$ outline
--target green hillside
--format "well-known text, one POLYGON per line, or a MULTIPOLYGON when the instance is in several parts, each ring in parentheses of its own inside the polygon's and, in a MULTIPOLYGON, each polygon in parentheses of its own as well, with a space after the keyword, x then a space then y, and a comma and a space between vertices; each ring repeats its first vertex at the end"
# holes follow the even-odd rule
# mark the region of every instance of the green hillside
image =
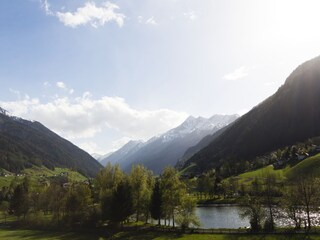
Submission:
POLYGON ((313 176, 320 177, 320 154, 317 154, 317 155, 310 157, 304 160, 286 171, 286 177, 290 180, 294 180, 292 179, 302 177, 313 176))
POLYGON ((256 178, 260 179, 268 173, 275 174, 279 180, 293 180, 296 178, 312 176, 320 177, 320 154, 307 158, 299 163, 292 167, 288 166, 283 169, 274 170, 273 166, 271 165, 252 171, 241 174, 235 177, 237 178, 240 184, 245 184, 245 185, 249 184, 256 178))
POLYGON ((8 170, 8 171, 18 173, 25 169, 35 166, 43 166, 49 169, 53 169, 57 167, 64 168, 75 169, 85 175, 93 178, 103 166, 86 152, 50 130, 40 123, 26 120, 12 116, 8 116, 0 111, 0 168, 8 170))
POLYGON ((13 180, 15 185, 16 184, 23 180, 25 177, 29 177, 30 181, 33 186, 41 185, 54 180, 56 178, 67 176, 68 180, 68 181, 75 182, 83 181, 87 179, 86 177, 75 171, 65 168, 56 168, 53 170, 43 167, 39 167, 33 166, 35 167, 25 169, 20 172, 22 173, 16 174, 15 174, 5 170, 1 170, 2 173, 0 177, 0 188, 5 187, 9 187, 13 180))

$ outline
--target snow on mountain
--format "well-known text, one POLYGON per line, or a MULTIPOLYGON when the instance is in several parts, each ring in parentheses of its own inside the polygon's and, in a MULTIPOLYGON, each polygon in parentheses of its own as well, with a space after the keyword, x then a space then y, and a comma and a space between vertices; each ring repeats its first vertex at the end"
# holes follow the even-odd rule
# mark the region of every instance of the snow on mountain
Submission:
POLYGON ((144 144, 141 140, 131 140, 121 148, 118 150, 102 158, 101 159, 101 164, 105 166, 106 165, 109 163, 114 164, 122 164, 120 163, 126 159, 126 158, 140 149, 144 144))
POLYGON ((91 154, 92 157, 96 159, 96 160, 100 162, 105 158, 109 157, 113 152, 109 152, 109 153, 103 155, 101 154, 95 153, 91 154))
POLYGON ((104 165, 109 162, 113 164, 115 163, 119 164, 121 168, 128 172, 131 169, 132 165, 142 164, 156 173, 160 173, 165 166, 174 166, 188 148, 195 145, 203 138, 208 135, 212 134, 237 119, 239 115, 215 115, 210 118, 198 117, 189 116, 180 126, 170 130, 163 134, 152 138, 144 143, 140 141, 132 141, 128 143, 120 149, 101 162, 104 165))

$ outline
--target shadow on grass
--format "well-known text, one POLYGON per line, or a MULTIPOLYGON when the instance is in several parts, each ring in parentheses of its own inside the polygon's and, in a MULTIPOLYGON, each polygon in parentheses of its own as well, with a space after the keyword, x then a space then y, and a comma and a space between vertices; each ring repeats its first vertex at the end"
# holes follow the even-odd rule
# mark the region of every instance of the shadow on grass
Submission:
POLYGON ((257 234, 257 235, 246 234, 244 235, 225 235, 224 238, 226 240, 269 240, 303 240, 320 239, 318 235, 317 238, 313 238, 309 236, 302 234, 284 234, 270 235, 266 235, 260 234, 262 235, 257 234))
POLYGON ((4 239, 13 240, 17 239, 40 240, 46 239, 47 240, 81 240, 85 240, 89 239, 91 240, 108 239, 107 236, 109 234, 102 234, 101 232, 97 233, 91 232, 93 233, 85 232, 70 232, 44 231, 33 230, 15 229, 8 228, 4 229, 0 229, 0 239, 4 239))
POLYGON ((119 240, 137 240, 135 239, 142 240, 152 240, 157 238, 161 238, 161 240, 164 240, 177 239, 181 238, 183 235, 179 233, 169 233, 150 231, 144 231, 138 232, 140 231, 136 232, 123 232, 115 235, 112 239, 119 240))

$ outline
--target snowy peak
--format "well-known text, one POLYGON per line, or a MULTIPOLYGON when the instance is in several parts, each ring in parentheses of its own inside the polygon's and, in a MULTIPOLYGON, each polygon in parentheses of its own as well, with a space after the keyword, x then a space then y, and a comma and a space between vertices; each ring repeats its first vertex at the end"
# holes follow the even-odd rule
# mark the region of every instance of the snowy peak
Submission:
POLYGON ((95 153, 91 154, 92 157, 96 159, 96 160, 100 162, 101 161, 111 155, 113 152, 109 152, 109 153, 103 155, 101 154, 95 153))
POLYGON ((145 143, 139 140, 131 140, 123 146, 123 147, 109 155, 105 157, 101 158, 101 161, 102 165, 106 165, 107 163, 116 164, 121 164, 121 161, 125 158, 133 154, 137 151, 142 147, 143 147, 145 143))
POLYGON ((140 140, 131 140, 120 149, 119 149, 118 153, 123 154, 127 154, 131 151, 136 150, 134 149, 139 149, 143 144, 144 143, 140 140))
POLYGON ((209 118, 205 118, 200 116, 198 117, 190 116, 179 126, 175 128, 170 130, 159 137, 163 140, 162 141, 166 142, 170 141, 174 139, 181 138, 185 137, 185 136, 193 133, 195 134, 205 132, 211 133, 211 131, 217 128, 221 128, 228 125, 234 121, 240 116, 236 115, 213 115, 213 116, 209 118))

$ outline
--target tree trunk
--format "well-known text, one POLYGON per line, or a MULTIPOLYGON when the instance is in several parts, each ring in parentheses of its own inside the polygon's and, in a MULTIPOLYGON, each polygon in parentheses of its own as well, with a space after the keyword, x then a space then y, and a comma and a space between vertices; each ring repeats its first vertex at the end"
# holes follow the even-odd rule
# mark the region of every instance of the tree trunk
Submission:
POLYGON ((311 223, 310 214, 309 205, 306 206, 307 215, 308 229, 309 231, 311 227, 311 223))
POLYGON ((174 211, 172 214, 173 228, 175 228, 174 215, 174 211))

